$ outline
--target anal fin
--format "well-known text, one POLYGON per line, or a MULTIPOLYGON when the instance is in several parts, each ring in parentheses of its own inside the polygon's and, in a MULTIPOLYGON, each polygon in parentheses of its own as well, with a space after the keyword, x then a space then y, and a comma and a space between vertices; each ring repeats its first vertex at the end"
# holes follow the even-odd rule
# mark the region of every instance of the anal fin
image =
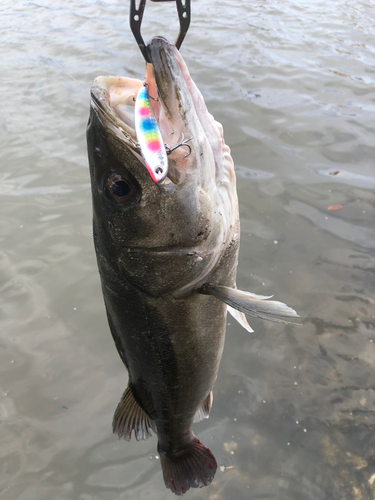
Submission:
POLYGON ((206 418, 209 418, 209 413, 211 409, 213 400, 213 395, 211 390, 208 395, 205 399, 202 405, 198 410, 195 415, 194 420, 193 422, 196 423, 201 421, 206 418))
POLYGON ((154 423, 137 402, 134 397, 130 386, 128 385, 117 407, 114 415, 112 427, 115 434, 127 441, 130 441, 132 432, 134 429, 134 435, 137 441, 144 440, 152 436, 150 429, 154 429, 154 423))

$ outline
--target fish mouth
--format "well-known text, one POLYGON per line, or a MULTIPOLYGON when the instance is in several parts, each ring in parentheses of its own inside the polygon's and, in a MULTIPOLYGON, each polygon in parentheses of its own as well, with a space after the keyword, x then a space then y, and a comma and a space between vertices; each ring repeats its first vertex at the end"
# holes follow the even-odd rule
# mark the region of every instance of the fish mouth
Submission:
MULTIPOLYGON (((187 68, 176 47, 162 37, 153 37, 147 47, 151 62, 146 64, 145 81, 148 85, 151 105, 164 141, 169 151, 168 162, 168 177, 175 185, 183 182, 187 173, 195 163, 196 153, 205 150, 210 158, 210 163, 214 166, 212 146, 211 141, 207 140, 206 134, 214 129, 211 134, 216 142, 222 142, 221 126, 214 121, 207 111, 202 96, 191 79, 187 68), (171 153, 173 147, 187 139, 191 140, 187 145, 182 145, 171 153), (205 112, 211 119, 206 120, 205 112)), ((94 80, 91 91, 91 105, 97 113, 104 127, 114 133, 133 154, 145 165, 135 131, 135 99, 144 82, 132 78, 108 76, 100 76, 94 80)), ((208 175, 215 176, 215 170, 208 175)))

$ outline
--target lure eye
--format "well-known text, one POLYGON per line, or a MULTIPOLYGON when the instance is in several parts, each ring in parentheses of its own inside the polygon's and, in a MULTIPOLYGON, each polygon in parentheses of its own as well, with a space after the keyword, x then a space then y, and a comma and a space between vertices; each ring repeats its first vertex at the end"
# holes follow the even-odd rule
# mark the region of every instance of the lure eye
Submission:
POLYGON ((129 179, 121 175, 114 174, 110 176, 107 182, 107 186, 108 192, 111 198, 115 199, 118 203, 124 206, 130 205, 136 199, 138 191, 136 185, 129 179))

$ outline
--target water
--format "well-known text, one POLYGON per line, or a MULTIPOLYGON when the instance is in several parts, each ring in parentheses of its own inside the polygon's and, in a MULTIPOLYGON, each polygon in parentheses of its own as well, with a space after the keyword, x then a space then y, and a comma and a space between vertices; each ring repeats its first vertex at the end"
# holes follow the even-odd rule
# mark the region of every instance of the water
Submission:
MULTIPOLYGON (((231 147, 237 169, 242 229, 238 287, 284 300, 305 317, 302 329, 251 320, 255 333, 250 335, 229 317, 226 346, 214 394, 214 404, 210 419, 194 426, 197 434, 213 451, 221 467, 211 487, 187 492, 185 499, 365 500, 374 498, 375 309, 374 146, 375 77, 374 60, 375 3, 364 2, 284 0, 222 1, 201 0, 192 2, 192 24, 181 52, 212 113, 224 126, 226 141, 231 147), (327 209, 342 204, 338 211, 327 209)), ((91 233, 91 205, 85 139, 91 81, 101 73, 142 78, 144 63, 128 27, 128 2, 58 0, 54 2, 7 0, 1 2, 2 35, 0 49, 1 80, 0 263, 1 282, 0 351, 0 499, 5 500, 133 500, 175 498, 163 485, 155 438, 142 443, 118 441, 111 433, 111 418, 126 383, 126 375, 109 333, 98 278, 91 233)), ((173 5, 148 3, 143 30, 145 38, 158 33, 174 40, 178 29, 173 5)))

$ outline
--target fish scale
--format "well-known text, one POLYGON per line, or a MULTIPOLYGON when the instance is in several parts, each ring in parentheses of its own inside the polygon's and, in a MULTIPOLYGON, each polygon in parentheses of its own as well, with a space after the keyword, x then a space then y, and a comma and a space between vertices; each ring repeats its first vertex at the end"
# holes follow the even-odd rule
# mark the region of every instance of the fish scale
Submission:
POLYGON ((139 91, 135 103, 135 129, 138 142, 147 168, 153 180, 158 183, 164 179, 168 171, 168 160, 162 136, 156 119, 152 109, 147 84, 144 84, 139 91))

